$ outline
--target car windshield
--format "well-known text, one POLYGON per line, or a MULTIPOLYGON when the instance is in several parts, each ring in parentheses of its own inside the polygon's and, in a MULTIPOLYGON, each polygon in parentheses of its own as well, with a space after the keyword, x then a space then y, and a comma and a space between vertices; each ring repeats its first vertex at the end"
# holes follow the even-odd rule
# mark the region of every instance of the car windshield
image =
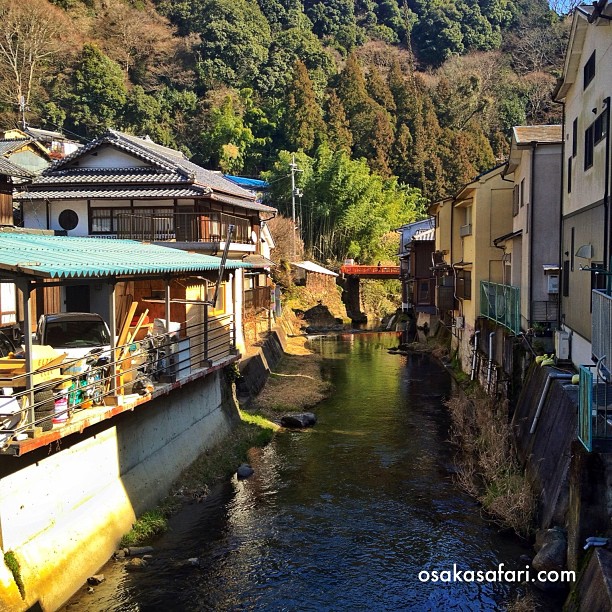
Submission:
POLYGON ((87 320, 72 321, 48 322, 46 332, 46 344, 56 348, 92 347, 109 345, 110 339, 107 329, 103 321, 87 320))

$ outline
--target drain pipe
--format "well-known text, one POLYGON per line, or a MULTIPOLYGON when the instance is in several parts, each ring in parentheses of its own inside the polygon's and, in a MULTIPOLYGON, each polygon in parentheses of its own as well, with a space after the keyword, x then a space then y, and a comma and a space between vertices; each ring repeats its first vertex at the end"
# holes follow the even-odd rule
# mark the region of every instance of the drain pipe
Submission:
POLYGON ((487 374, 487 392, 490 392, 491 380, 492 376, 493 358, 494 338, 497 332, 491 332, 489 335, 489 356, 487 374))
POLYGON ((478 338, 480 334, 480 330, 476 330, 474 334, 473 342, 472 365, 471 363, 470 381, 474 381, 475 379, 476 368, 477 360, 478 338))
POLYGON ((549 372, 544 388, 543 392, 538 404, 536 412, 530 430, 529 434, 534 434, 539 419, 550 387, 551 381, 557 379, 567 380, 571 380, 573 375, 568 373, 554 372, 549 372))

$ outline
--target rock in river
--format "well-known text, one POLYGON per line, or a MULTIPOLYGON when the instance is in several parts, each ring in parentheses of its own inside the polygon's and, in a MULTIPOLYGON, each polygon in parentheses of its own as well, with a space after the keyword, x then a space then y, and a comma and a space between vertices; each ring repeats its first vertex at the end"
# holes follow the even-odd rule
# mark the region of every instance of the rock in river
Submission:
POLYGON ((281 426, 289 428, 306 428, 314 426, 317 420, 315 414, 308 412, 303 413, 289 414, 281 417, 281 426))
POLYGON ((242 464, 237 470, 236 474, 238 479, 245 479, 250 477, 254 472, 253 468, 250 465, 246 464, 242 464))

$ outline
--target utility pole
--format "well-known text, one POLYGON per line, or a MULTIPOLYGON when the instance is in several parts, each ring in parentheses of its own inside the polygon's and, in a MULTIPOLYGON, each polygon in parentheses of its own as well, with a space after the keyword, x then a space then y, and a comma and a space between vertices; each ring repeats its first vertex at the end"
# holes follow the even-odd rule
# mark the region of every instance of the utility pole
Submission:
POLYGON ((292 155, 292 163, 290 164, 291 174, 292 200, 292 221, 293 225, 292 238, 292 260, 295 260, 296 256, 296 231, 297 227, 296 222, 296 211, 295 200, 296 196, 301 197, 303 195, 300 189, 295 187, 295 172, 301 172, 295 161, 295 155, 292 155))
POLYGON ((20 95, 19 100, 19 109, 21 114, 22 122, 22 129, 25 131, 27 127, 25 113, 27 109, 28 111, 24 95, 20 95))

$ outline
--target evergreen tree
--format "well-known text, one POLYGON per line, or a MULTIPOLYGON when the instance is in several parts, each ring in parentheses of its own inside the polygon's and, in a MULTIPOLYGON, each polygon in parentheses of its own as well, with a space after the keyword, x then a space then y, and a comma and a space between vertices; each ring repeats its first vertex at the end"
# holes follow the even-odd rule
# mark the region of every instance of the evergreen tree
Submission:
POLYGON ((405 184, 409 184, 412 177, 411 166, 413 139, 407 124, 403 123, 398 128, 396 137, 393 146, 391 156, 391 167, 394 175, 398 177, 399 181, 405 184))
POLYGON ((321 108, 317 102, 311 80, 306 67, 302 61, 297 60, 294 65, 294 77, 288 92, 284 125, 286 137, 291 149, 301 149, 308 153, 312 150, 316 143, 322 139, 325 131, 325 125, 323 121, 321 108))
POLYGON ((394 113, 396 110, 396 106, 394 98, 389 86, 375 66, 371 66, 367 78, 367 90, 371 98, 390 113, 394 113))
POLYGON ((62 96, 61 105, 67 110, 67 122, 73 130, 91 138, 98 135, 109 127, 120 127, 127 99, 127 92, 122 68, 105 55, 96 45, 87 43, 84 47, 72 77, 71 89, 62 96))
POLYGON ((343 150, 348 153, 351 151, 353 142, 352 136, 344 108, 340 99, 334 90, 331 90, 328 97, 327 104, 327 140, 329 147, 333 150, 343 150))
POLYGON ((347 59, 346 63, 339 76, 338 82, 337 93, 346 111, 349 121, 353 115, 360 111, 362 106, 367 103, 369 97, 363 72, 355 54, 351 54, 347 59))

